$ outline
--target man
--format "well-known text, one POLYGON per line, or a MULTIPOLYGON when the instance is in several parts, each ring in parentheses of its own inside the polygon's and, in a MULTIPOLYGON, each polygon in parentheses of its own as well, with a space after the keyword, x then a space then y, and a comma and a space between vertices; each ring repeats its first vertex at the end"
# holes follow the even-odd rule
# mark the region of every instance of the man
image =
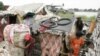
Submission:
POLYGON ((75 21, 76 33, 78 31, 82 31, 84 25, 82 20, 81 17, 78 17, 76 23, 75 21))

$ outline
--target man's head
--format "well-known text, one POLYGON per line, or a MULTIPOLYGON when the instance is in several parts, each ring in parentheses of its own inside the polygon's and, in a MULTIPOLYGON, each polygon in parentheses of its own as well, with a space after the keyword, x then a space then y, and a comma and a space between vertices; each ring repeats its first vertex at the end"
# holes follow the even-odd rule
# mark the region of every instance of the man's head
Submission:
POLYGON ((24 19, 27 18, 33 17, 35 14, 36 13, 28 12, 24 17, 24 19))
POLYGON ((81 17, 77 17, 77 20, 81 20, 81 17))
POLYGON ((76 33, 76 37, 79 38, 83 36, 84 35, 82 31, 77 31, 76 33))

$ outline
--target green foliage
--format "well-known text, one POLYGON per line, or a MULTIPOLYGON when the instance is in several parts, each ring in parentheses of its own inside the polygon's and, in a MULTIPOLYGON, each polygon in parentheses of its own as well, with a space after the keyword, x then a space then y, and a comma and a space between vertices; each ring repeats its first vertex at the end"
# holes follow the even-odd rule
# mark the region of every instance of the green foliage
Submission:
POLYGON ((4 6, 3 2, 0 1, 0 10, 3 10, 4 8, 4 6))
POLYGON ((62 17, 63 18, 72 18, 74 14, 70 12, 64 11, 60 11, 56 14, 62 17))
POLYGON ((84 16, 78 16, 83 18, 82 19, 83 21, 87 21, 96 20, 96 16, 89 16, 91 17, 86 16, 82 15, 84 16))

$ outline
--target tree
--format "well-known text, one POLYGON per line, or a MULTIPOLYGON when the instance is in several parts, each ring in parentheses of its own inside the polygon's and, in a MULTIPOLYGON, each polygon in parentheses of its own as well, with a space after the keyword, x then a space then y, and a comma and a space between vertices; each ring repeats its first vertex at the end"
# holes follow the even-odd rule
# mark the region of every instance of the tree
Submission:
POLYGON ((95 9, 93 9, 93 12, 97 12, 97 10, 95 9))
POLYGON ((91 7, 89 10, 88 8, 88 12, 91 12, 92 11, 91 7))
POLYGON ((100 8, 98 8, 98 11, 100 11, 100 8))
POLYGON ((85 12, 89 10, 88 9, 84 9, 85 12))
POLYGON ((3 10, 4 8, 4 6, 3 2, 0 1, 0 10, 3 10))
POLYGON ((79 11, 79 9, 78 8, 74 8, 74 11, 79 11))

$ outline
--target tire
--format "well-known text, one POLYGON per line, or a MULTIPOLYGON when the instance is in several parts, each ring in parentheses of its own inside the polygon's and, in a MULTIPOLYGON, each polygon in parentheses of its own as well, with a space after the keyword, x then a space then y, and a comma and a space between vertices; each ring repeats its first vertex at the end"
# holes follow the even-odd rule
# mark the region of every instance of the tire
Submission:
POLYGON ((60 26, 70 25, 69 24, 73 22, 69 19, 67 18, 63 18, 59 20, 58 20, 57 24, 60 26), (64 23, 60 23, 64 21, 65 21, 67 22, 64 23))
POLYGON ((40 26, 42 26, 48 28, 53 28, 57 27, 57 23, 55 22, 48 22, 49 25, 47 25, 44 23, 48 21, 46 19, 44 22, 43 20, 40 24, 40 26))

